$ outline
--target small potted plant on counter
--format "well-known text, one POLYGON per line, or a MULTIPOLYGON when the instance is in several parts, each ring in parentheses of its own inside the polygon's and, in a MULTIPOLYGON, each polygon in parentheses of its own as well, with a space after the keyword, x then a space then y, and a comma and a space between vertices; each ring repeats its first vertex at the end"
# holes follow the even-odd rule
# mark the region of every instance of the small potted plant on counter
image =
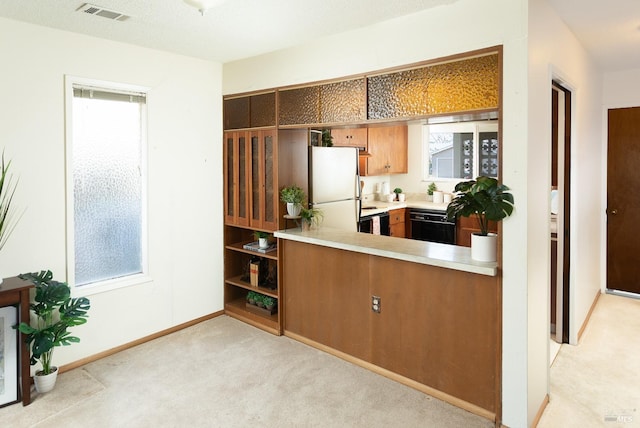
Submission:
POLYGON ((282 202, 286 203, 288 215, 292 217, 299 217, 302 206, 302 203, 305 197, 304 191, 299 187, 295 185, 288 186, 281 189, 280 194, 282 202))
POLYGON ((405 196, 403 193, 402 189, 397 187, 397 188, 394 189, 394 192, 396 196, 396 200, 400 202, 404 202, 405 200, 405 196))
POLYGON ((428 201, 432 201, 433 199, 433 195, 434 191, 438 191, 437 186, 434 182, 432 182, 428 185, 427 192, 427 199, 428 201))
POLYGON ((30 364, 34 365, 40 362, 42 366, 42 370, 37 371, 34 380, 37 391, 41 393, 50 391, 55 385, 57 377, 57 367, 52 365, 52 355, 56 346, 67 346, 80 341, 78 337, 72 336, 68 330, 71 327, 86 324, 90 302, 87 297, 70 298, 70 289, 67 283, 53 280, 53 275, 51 271, 42 271, 38 273, 21 274, 20 278, 33 282, 35 286, 35 300, 30 304, 30 308, 35 317, 35 326, 22 322, 16 327, 23 334, 31 350, 30 364))
POLYGON ((472 259, 489 262, 496 261, 496 247, 497 235, 488 232, 489 226, 489 221, 500 221, 512 214, 514 207, 514 199, 512 194, 507 192, 509 188, 505 185, 499 184, 495 178, 481 176, 473 180, 458 183, 455 188, 456 195, 447 207, 447 219, 475 216, 478 221, 480 232, 472 234, 471 253, 472 259))
POLYGON ((308 230, 314 227, 317 227, 321 222, 323 218, 323 214, 321 210, 316 208, 302 208, 300 214, 302 221, 302 230, 308 230))

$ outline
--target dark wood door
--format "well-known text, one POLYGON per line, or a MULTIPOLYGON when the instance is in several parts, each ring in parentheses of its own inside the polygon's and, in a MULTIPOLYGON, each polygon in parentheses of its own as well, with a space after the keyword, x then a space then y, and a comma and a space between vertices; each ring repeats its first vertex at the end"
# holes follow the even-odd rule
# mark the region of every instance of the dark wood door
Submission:
POLYGON ((609 109, 608 114, 607 216, 607 289, 640 293, 640 265, 639 261, 640 247, 640 240, 636 237, 637 225, 637 218, 640 211, 640 199, 637 195, 637 190, 640 186, 640 174, 638 168, 640 161, 640 107, 633 108, 609 109))

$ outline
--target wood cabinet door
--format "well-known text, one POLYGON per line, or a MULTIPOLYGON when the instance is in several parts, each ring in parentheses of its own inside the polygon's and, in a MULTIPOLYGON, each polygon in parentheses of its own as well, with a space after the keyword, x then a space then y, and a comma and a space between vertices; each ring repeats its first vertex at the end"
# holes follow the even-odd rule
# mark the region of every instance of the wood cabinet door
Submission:
MULTIPOLYGON (((474 217, 459 217, 456 221, 456 245, 470 247, 471 245, 471 235, 474 233, 479 233, 480 231, 477 219, 474 217)), ((497 233, 497 223, 490 220, 489 225, 489 233, 497 233)))
POLYGON ((250 132, 250 177, 249 181, 250 189, 250 226, 259 229, 276 230, 278 225, 278 194, 277 171, 277 146, 275 130, 263 130, 250 132))
POLYGON ((390 236, 394 237, 405 238, 406 236, 406 210, 404 208, 400 209, 390 210, 389 214, 390 236))
POLYGON ((246 226, 249 224, 249 182, 250 160, 248 135, 244 132, 226 132, 224 135, 224 159, 225 219, 226 224, 246 226))
POLYGON ((332 129, 331 134, 333 138, 332 143, 333 141, 334 146, 341 146, 360 147, 367 148, 367 128, 348 128, 346 129, 332 129))
POLYGON ((368 143, 367 148, 371 156, 366 159, 366 175, 375 175, 390 174, 407 173, 408 165, 408 137, 406 125, 396 126, 372 127, 368 129, 368 143))

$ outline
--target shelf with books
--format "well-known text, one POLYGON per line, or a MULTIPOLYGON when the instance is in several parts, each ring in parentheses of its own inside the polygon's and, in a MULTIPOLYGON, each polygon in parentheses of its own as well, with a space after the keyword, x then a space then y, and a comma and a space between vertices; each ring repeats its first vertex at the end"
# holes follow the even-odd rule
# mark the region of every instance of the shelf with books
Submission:
POLYGON ((245 245, 254 243, 252 241, 248 241, 244 242, 234 243, 226 246, 227 249, 235 251, 242 252, 246 254, 250 254, 274 260, 277 260, 277 244, 271 251, 264 253, 254 250, 244 248, 245 245))
POLYGON ((224 276, 224 293, 225 311, 228 315, 277 335, 282 334, 282 322, 278 275, 279 265, 277 242, 273 240, 270 248, 260 249, 256 242, 255 235, 256 230, 248 227, 225 225, 224 276), (264 314, 247 307, 247 297, 250 290, 272 298, 278 301, 276 314, 264 314))

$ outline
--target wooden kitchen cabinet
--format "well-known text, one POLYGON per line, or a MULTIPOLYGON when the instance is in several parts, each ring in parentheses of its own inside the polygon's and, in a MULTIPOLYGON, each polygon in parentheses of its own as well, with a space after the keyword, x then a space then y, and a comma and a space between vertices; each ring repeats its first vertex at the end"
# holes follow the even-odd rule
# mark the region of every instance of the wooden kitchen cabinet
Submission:
POLYGON ((250 181, 250 219, 249 223, 252 228, 268 230, 272 231, 278 229, 278 213, 279 195, 277 175, 278 167, 278 155, 275 129, 250 132, 250 156, 251 162, 250 181))
POLYGON ((278 209, 279 199, 278 176, 278 149, 275 129, 254 131, 240 131, 224 132, 224 158, 225 224, 244 226, 271 231, 277 230, 279 224, 278 209))
POLYGON ((332 142, 334 146, 338 146, 361 147, 365 149, 367 148, 367 141, 368 135, 367 128, 353 128, 341 129, 335 128, 337 129, 331 129, 331 135, 333 138, 332 142))
MULTIPOLYGON (((474 233, 479 233, 480 231, 476 217, 458 217, 456 220, 456 245, 470 247, 471 245, 471 235, 474 233)), ((489 224, 489 233, 497 233, 497 223, 490 221, 489 224)))
POLYGON ((406 209, 402 208, 389 211, 389 216, 390 236, 402 238, 406 238, 406 209))
POLYGON ((364 171, 361 170, 361 175, 370 176, 388 174, 406 174, 408 171, 408 131, 406 125, 399 125, 395 126, 381 126, 368 128, 368 134, 367 149, 370 155, 364 163, 364 171))
POLYGON ((250 161, 249 136, 247 132, 238 131, 224 132, 224 143, 223 154, 224 164, 223 168, 224 180, 224 198, 225 224, 241 225, 248 226, 249 222, 249 173, 251 169, 250 161))
POLYGON ((224 133, 224 183, 225 205, 224 247, 224 302, 226 314, 278 335, 282 333, 282 303, 280 298, 278 273, 280 269, 278 254, 274 252, 264 254, 242 248, 244 244, 256 241, 252 233, 257 230, 272 232, 285 227, 284 213, 286 208, 279 200, 279 188, 296 184, 306 189, 307 172, 306 168, 307 144, 307 130, 278 130, 270 128, 243 131, 228 131, 224 133), (245 306, 246 295, 250 290, 278 299, 278 312, 270 315, 256 313, 245 306), (250 259, 258 259, 269 272, 264 286, 252 287, 248 277, 250 259))

